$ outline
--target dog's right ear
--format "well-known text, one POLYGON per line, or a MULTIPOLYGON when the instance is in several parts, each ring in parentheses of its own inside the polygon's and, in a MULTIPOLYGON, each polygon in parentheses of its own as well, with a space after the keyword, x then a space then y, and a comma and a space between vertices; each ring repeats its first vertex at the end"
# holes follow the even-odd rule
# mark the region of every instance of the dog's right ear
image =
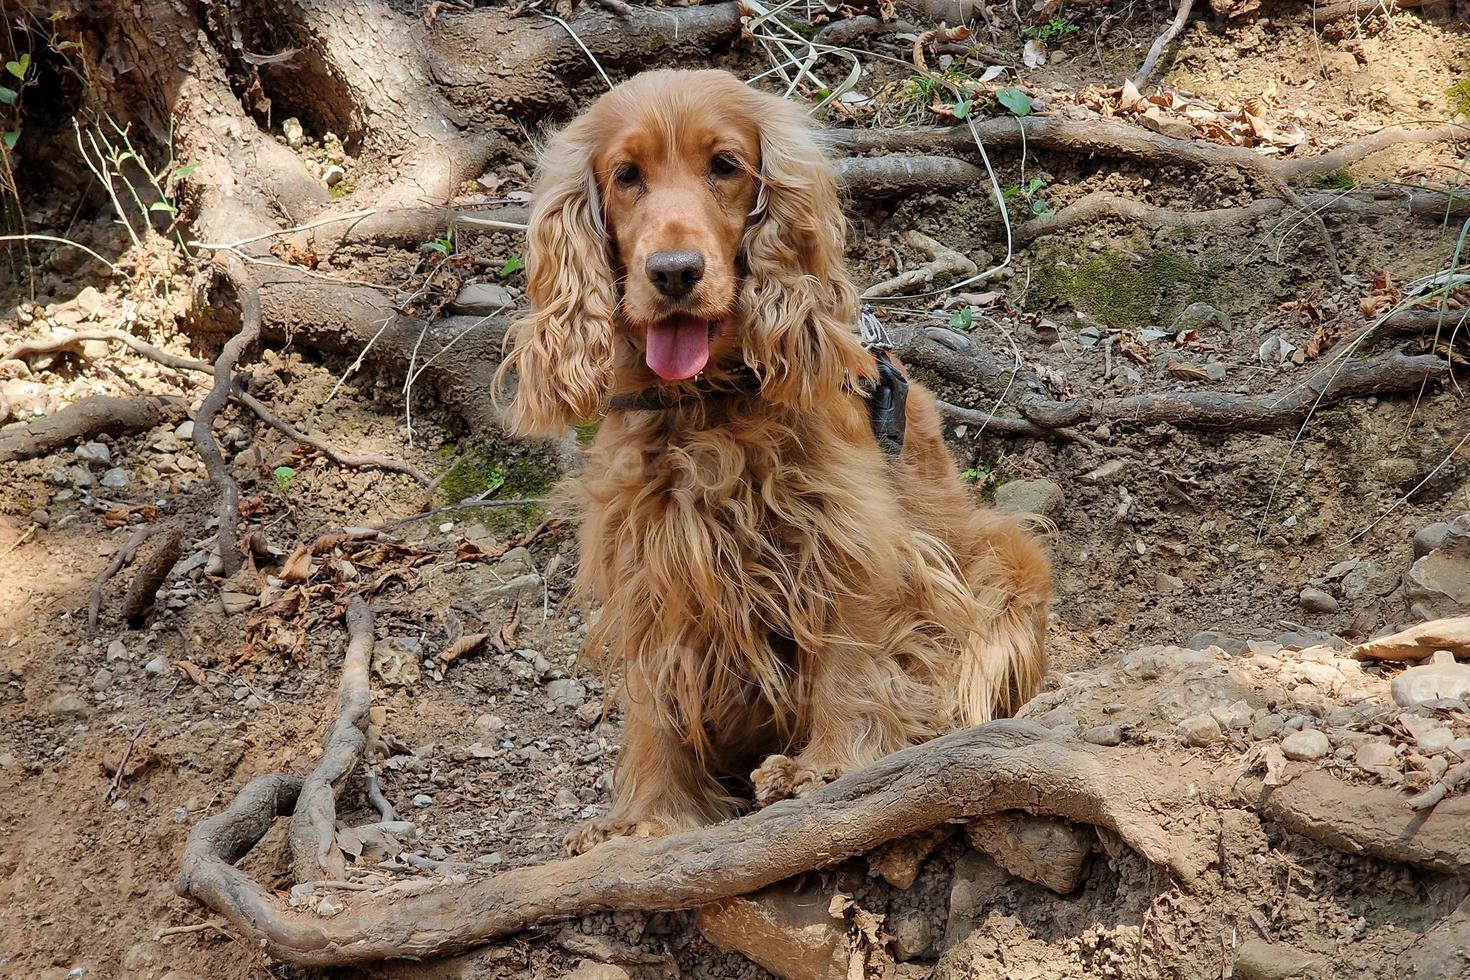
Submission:
POLYGON ((513 324, 507 336, 509 351, 496 374, 495 391, 500 392, 510 371, 517 375, 516 389, 506 415, 509 430, 519 435, 560 435, 574 422, 596 418, 610 386, 613 366, 613 320, 617 301, 601 199, 592 163, 593 142, 576 122, 551 141, 542 156, 529 222, 526 262, 530 310, 513 324))

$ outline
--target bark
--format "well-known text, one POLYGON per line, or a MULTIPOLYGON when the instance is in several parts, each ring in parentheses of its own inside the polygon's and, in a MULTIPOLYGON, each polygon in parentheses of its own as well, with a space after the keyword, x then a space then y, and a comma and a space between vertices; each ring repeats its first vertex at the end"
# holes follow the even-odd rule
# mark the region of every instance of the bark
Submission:
POLYGON ((0 463, 45 455, 66 446, 105 434, 113 435, 150 429, 165 422, 178 420, 183 414, 183 400, 171 397, 139 396, 93 396, 69 406, 50 416, 0 429, 0 463))
POLYGON ((133 579, 130 583, 121 608, 123 618, 132 628, 138 628, 144 623, 154 604, 158 590, 162 587, 169 573, 181 557, 182 534, 177 531, 167 531, 157 535, 158 541, 144 559, 140 561, 133 579))

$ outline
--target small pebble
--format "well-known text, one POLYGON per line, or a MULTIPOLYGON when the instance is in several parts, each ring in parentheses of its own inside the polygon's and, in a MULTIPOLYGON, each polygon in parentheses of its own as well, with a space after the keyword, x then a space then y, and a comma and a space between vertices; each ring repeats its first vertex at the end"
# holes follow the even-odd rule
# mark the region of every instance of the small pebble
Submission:
POLYGON ((1330 749, 1329 741, 1324 733, 1314 729, 1309 729, 1295 732, 1285 737, 1281 743, 1282 753, 1289 759, 1297 761, 1310 761, 1320 759, 1327 755, 1330 749))
POLYGON ((426 794, 418 794, 413 797, 412 804, 416 807, 422 808, 427 807, 433 804, 433 798, 426 794))
POLYGON ((1106 725, 1093 726, 1083 730, 1081 736, 1084 741, 1101 746, 1116 746, 1122 743, 1122 731, 1120 725, 1110 724, 1106 725))

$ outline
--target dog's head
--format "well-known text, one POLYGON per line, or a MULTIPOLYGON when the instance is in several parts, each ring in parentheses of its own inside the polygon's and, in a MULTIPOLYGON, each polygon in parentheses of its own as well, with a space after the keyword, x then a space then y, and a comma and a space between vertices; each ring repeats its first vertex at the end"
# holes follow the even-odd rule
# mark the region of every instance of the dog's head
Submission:
POLYGON ((857 297, 843 267, 845 225, 830 170, 800 107, 748 87, 722 71, 658 71, 636 76, 605 95, 545 146, 530 221, 527 261, 530 310, 511 330, 512 349, 501 369, 520 376, 509 422, 522 433, 554 433, 599 414, 620 362, 632 364, 633 382, 677 384, 734 363, 745 363, 760 377, 763 398, 801 408, 871 372, 872 364, 851 333, 857 297))

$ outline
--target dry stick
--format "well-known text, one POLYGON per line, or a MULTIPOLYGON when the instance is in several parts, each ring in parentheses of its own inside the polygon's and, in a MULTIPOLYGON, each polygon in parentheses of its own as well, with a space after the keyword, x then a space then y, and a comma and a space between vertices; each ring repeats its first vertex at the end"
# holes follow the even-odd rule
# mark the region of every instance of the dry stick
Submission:
POLYGON ((1336 370, 1319 369, 1313 377, 1283 392, 1255 395, 1212 392, 1168 392, 1113 398, 1055 401, 1035 399, 1023 400, 1019 408, 1025 417, 1046 428, 1076 425, 1088 420, 1108 420, 1147 424, 1165 423, 1200 428, 1267 431, 1298 423, 1317 406, 1348 398, 1417 390, 1425 383, 1449 376, 1452 364, 1434 355, 1406 355, 1396 352, 1367 360, 1348 361, 1336 370))
POLYGON ((326 739, 321 759, 302 784, 294 812, 289 823, 287 840, 293 873, 298 882, 323 877, 341 879, 347 876, 346 864, 336 846, 335 823, 335 799, 338 788, 355 770, 363 755, 371 699, 368 672, 374 641, 373 617, 365 601, 354 596, 346 612, 348 642, 333 724, 326 739))
POLYGON ((274 957, 296 964, 323 966, 366 962, 391 957, 416 958, 453 953, 535 926, 598 910, 665 910, 690 907, 749 892, 816 867, 826 867, 895 839, 953 820, 1018 809, 1094 824, 1113 831, 1144 858, 1171 871, 1187 885, 1198 881, 1210 856, 1185 851, 1158 822, 1153 807, 1162 805, 1161 789, 1171 785, 1164 762, 1083 743, 1028 722, 1011 720, 968 729, 895 754, 796 800, 779 803, 743 818, 701 830, 653 840, 618 838, 578 857, 411 896, 361 901, 329 920, 288 908, 263 886, 232 866, 271 826, 273 816, 290 808, 295 785, 288 777, 267 776, 250 783, 224 813, 198 825, 189 837, 175 888, 221 913, 274 957))
POLYGON ((124 597, 121 609, 122 616, 127 623, 135 628, 143 623, 153 606, 157 593, 169 573, 180 558, 183 536, 181 532, 175 530, 158 533, 162 539, 146 558, 141 561, 124 597))
POLYGON ((106 433, 112 434, 149 429, 182 414, 183 403, 179 398, 165 396, 92 396, 67 407, 56 413, 27 423, 0 430, 0 463, 41 456, 70 444, 106 433))
POLYGON ((214 386, 202 402, 196 415, 193 433, 195 446, 222 498, 215 547, 218 569, 213 569, 228 578, 239 569, 242 560, 238 546, 239 506, 239 489, 213 433, 215 417, 226 403, 231 393, 234 369, 243 352, 257 340, 261 327, 261 307, 258 287, 245 271, 238 258, 226 256, 224 261, 228 276, 235 286, 241 305, 241 328, 224 346, 213 367, 214 386))
POLYGON ((88 632, 95 632, 106 583, 122 569, 133 557, 137 550, 152 533, 152 529, 146 525, 136 529, 124 545, 115 552, 108 564, 94 581, 91 589, 88 610, 88 632))
POLYGON ((248 408, 262 420, 294 441, 319 451, 334 463, 345 467, 381 470, 405 474, 424 486, 431 486, 433 481, 411 464, 376 454, 364 454, 345 452, 336 448, 324 439, 313 434, 301 432, 282 420, 261 402, 237 386, 231 396, 248 408))
POLYGON ((1463 782, 1470 778, 1470 760, 1462 762, 1451 768, 1437 781, 1423 792, 1406 801, 1409 808, 1416 811, 1431 809, 1441 802, 1448 794, 1452 792, 1463 782))
POLYGON ((1169 27, 1155 40, 1138 72, 1133 79, 1133 84, 1139 91, 1145 87, 1157 63, 1167 47, 1182 30, 1190 15, 1194 0, 1181 0, 1179 10, 1169 27))
POLYGON ((112 780, 104 799, 108 804, 116 798, 120 790, 125 775, 126 767, 134 747, 144 730, 146 724, 140 723, 132 733, 126 745, 116 769, 112 780))
POLYGON ((0 360, 11 359, 26 360, 39 355, 78 350, 84 341, 103 341, 120 343, 160 364, 179 371, 209 372, 213 369, 205 362, 175 355, 154 346, 124 331, 104 329, 83 329, 46 341, 33 341, 22 343, 4 355, 0 360))

